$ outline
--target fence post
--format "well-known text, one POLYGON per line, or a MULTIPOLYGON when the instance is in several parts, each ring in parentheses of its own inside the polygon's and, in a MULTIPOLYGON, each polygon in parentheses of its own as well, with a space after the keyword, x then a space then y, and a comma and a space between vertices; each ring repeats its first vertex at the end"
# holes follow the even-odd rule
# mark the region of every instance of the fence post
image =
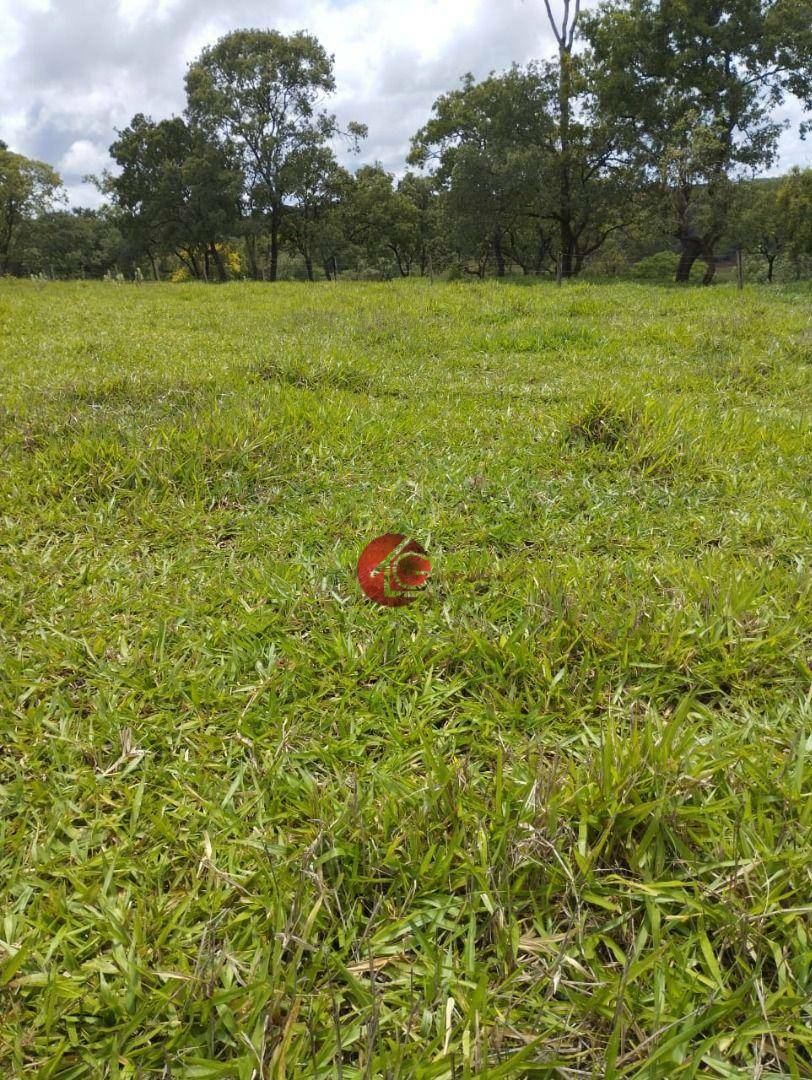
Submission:
POLYGON ((737 289, 742 291, 744 283, 743 256, 740 246, 737 250, 737 289))
POLYGON ((563 272, 562 261, 562 255, 558 253, 556 261, 556 282, 559 287, 562 283, 563 272))

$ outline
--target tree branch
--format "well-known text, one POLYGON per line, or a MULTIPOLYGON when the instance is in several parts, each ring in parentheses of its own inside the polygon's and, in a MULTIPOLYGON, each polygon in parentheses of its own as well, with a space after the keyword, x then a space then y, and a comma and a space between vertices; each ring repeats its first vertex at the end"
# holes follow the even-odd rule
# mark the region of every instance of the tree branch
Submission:
POLYGON ((545 6, 550 24, 557 42, 561 46, 563 46, 565 42, 563 37, 559 33, 558 29, 555 23, 554 18, 549 0, 544 0, 545 6))
POLYGON ((567 41, 567 46, 568 52, 573 46, 575 32, 580 12, 580 0, 575 0, 575 7, 567 41))

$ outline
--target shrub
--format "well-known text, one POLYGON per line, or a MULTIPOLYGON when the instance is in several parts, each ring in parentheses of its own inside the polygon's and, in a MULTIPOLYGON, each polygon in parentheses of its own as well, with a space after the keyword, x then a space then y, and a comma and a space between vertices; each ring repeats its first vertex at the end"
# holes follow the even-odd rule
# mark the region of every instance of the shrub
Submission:
MULTIPOLYGON (((635 280, 656 283, 673 282, 678 262, 678 255, 671 251, 662 251, 640 260, 631 267, 630 276, 635 280)), ((701 281, 705 268, 705 264, 698 260, 693 266, 691 274, 691 281, 701 281)))

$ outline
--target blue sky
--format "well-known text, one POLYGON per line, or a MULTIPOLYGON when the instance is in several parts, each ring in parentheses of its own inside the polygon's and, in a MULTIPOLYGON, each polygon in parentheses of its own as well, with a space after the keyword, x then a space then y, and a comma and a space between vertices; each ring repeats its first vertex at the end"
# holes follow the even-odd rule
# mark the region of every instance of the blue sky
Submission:
MULTIPOLYGON (((552 55, 553 43, 541 0, 232 0, 0 0, 0 136, 15 150, 47 161, 59 168, 73 205, 96 205, 99 195, 81 179, 108 166, 107 147, 136 111, 159 119, 183 110, 183 70, 203 46, 229 30, 244 26, 273 27, 286 32, 304 28, 316 34, 334 58, 338 90, 330 105, 343 122, 354 119, 367 123, 370 131, 360 159, 347 157, 346 164, 378 160, 394 172, 401 170, 411 134, 426 121, 433 100, 469 70, 479 77, 510 64, 552 55)), ((796 134, 801 108, 793 101, 778 115, 792 119, 794 129, 783 134, 778 172, 794 164, 812 166, 812 143, 802 143, 796 134)))

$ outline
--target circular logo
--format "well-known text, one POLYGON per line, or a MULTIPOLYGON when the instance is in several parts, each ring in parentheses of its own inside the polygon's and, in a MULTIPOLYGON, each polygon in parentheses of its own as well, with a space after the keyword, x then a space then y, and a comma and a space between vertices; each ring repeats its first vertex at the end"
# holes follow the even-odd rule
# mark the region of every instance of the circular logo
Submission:
POLYGON ((431 566, 425 550, 416 542, 401 534, 387 533, 371 541, 362 552, 357 566, 357 576, 362 589, 369 598, 382 605, 394 607, 407 605, 416 600, 425 586, 431 571, 431 566))

